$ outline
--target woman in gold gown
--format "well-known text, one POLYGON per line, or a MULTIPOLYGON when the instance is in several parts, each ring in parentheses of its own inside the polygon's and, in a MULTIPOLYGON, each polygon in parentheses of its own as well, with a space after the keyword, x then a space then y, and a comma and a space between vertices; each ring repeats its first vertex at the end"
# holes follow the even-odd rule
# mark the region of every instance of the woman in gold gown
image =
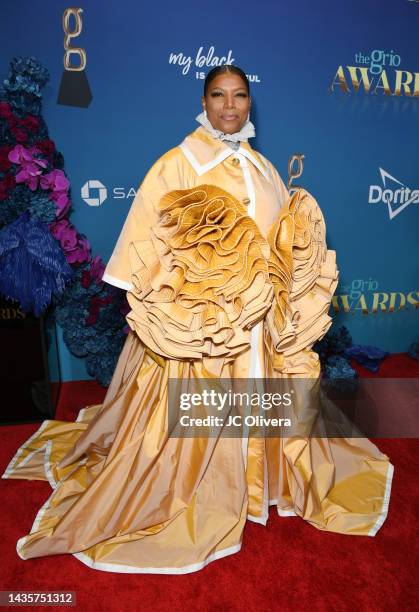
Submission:
POLYGON ((198 128, 154 163, 139 188, 104 275, 105 281, 127 290, 130 330, 103 404, 86 406, 73 423, 48 419, 15 454, 2 478, 47 479, 54 490, 36 517, 30 533, 17 541, 17 553, 24 559, 70 552, 91 568, 113 572, 181 574, 199 570, 212 561, 239 551, 246 519, 266 525, 269 505, 275 505, 280 516, 299 516, 318 529, 345 534, 374 536, 387 516, 393 468, 388 459, 368 439, 314 437, 309 435, 172 437, 168 432, 168 379, 192 381, 203 379, 307 379, 316 390, 320 374, 319 356, 311 349, 332 324, 328 312, 338 278, 334 252, 326 248, 324 218, 313 196, 301 189, 290 195, 274 166, 247 142, 255 133, 249 118, 251 101, 247 76, 236 66, 223 66, 212 70, 206 77, 198 128))

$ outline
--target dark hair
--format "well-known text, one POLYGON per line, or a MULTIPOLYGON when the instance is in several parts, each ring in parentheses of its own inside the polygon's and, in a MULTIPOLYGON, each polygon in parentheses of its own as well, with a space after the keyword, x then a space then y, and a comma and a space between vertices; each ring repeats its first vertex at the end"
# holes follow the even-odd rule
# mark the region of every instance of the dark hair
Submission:
POLYGON ((206 96, 208 88, 213 79, 219 75, 229 72, 236 74, 241 77, 244 83, 247 90, 248 95, 250 95, 250 88, 248 79, 246 75, 242 69, 237 66, 228 64, 224 64, 214 68, 210 70, 206 76, 204 84, 204 96, 206 96))

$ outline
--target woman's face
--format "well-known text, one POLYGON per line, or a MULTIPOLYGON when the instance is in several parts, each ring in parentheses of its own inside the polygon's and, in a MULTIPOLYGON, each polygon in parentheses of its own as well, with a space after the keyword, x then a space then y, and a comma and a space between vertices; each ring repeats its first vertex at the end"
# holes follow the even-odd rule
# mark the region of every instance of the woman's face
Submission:
POLYGON ((233 73, 227 72, 214 78, 208 87, 206 96, 202 96, 202 103, 203 109, 207 111, 207 117, 214 128, 228 134, 232 134, 239 131, 246 121, 251 107, 251 99, 247 92, 245 84, 240 76, 233 73))

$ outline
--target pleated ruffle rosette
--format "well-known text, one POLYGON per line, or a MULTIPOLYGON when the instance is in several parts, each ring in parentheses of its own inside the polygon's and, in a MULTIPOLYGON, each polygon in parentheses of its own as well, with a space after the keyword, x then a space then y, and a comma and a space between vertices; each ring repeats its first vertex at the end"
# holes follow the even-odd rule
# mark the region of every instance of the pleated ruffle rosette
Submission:
POLYGON ((250 346, 250 329, 267 314, 273 298, 273 288, 268 271, 269 246, 245 207, 233 196, 219 187, 204 184, 190 189, 172 191, 163 196, 159 203, 159 222, 152 228, 150 240, 137 241, 130 244, 130 262, 134 288, 126 294, 132 310, 127 316, 129 325, 152 351, 170 359, 191 359, 226 358, 228 362, 250 346))
POLYGON ((301 373, 308 372, 318 364, 318 358, 311 350, 314 343, 325 335, 331 324, 332 320, 328 313, 333 295, 337 285, 339 274, 336 264, 336 251, 327 249, 324 217, 315 199, 305 189, 298 189, 285 203, 276 222, 272 225, 267 237, 271 250, 269 265, 269 274, 274 286, 275 297, 265 319, 264 330, 265 345, 276 368, 283 368, 286 360, 300 369, 301 373))

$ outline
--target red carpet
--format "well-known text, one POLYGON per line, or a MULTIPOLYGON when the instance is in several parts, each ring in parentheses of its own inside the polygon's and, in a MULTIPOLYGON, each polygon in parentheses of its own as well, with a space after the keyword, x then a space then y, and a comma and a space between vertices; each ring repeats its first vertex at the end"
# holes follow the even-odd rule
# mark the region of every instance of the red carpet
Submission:
MULTIPOLYGON (((1 571, 0 590, 70 590, 76 592, 78 609, 90 611, 145 610, 281 610, 355 611, 410 610, 417 609, 418 593, 416 571, 419 554, 415 535, 418 516, 418 445, 415 439, 375 441, 380 449, 389 455, 395 469, 388 519, 375 538, 333 534, 319 531, 296 517, 280 518, 272 508, 267 527, 248 522, 245 530, 242 552, 215 562, 199 572, 182 576, 167 576, 115 574, 90 569, 69 554, 23 561, 17 556, 15 548, 17 539, 29 532, 37 512, 51 492, 50 484, 39 481, 0 480, 2 507, 1 571)), ((95 383, 83 381, 63 384, 57 419, 74 420, 83 405, 101 402, 105 391, 95 383)), ((0 468, 2 473, 16 450, 40 425, 1 426, 0 468)), ((379 376, 394 377, 419 377, 419 363, 403 354, 388 356, 381 366, 379 376)), ((372 375, 364 369, 358 368, 362 375, 372 375)))

